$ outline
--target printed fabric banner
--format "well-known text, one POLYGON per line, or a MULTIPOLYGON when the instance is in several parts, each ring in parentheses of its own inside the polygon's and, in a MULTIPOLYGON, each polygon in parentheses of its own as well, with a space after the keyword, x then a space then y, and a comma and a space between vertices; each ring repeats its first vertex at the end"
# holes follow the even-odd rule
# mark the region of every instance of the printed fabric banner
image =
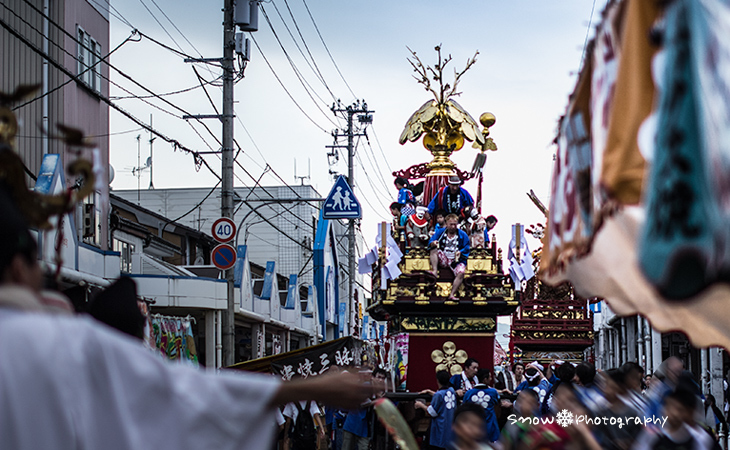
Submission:
POLYGON ((730 45, 727 41, 730 31, 730 7, 719 1, 679 1, 667 11, 666 48, 662 95, 657 116, 658 122, 655 153, 647 199, 647 220, 643 231, 640 259, 642 270, 650 282, 668 299, 681 299, 696 295, 711 284, 724 278, 730 273, 730 229, 727 225, 730 218, 730 147, 730 45))
POLYGON ((540 269, 549 272, 558 270, 574 257, 584 254, 589 250, 592 233, 593 200, 591 174, 590 110, 591 64, 589 59, 579 77, 579 81, 565 116, 561 119, 552 179, 550 204, 540 269))
POLYGON ((637 138, 639 129, 642 123, 649 115, 654 105, 654 84, 651 71, 651 60, 658 48, 650 42, 649 33, 660 14, 660 7, 656 1, 628 0, 625 5, 627 9, 622 28, 620 58, 611 109, 608 134, 602 159, 601 182, 609 197, 621 205, 637 205, 641 200, 643 180, 645 173, 645 161, 639 149, 637 138))
POLYGON ((189 363, 197 367, 198 365, 198 358, 192 328, 190 317, 181 318, 152 315, 152 330, 155 340, 155 347, 164 355, 169 359, 189 363))
POLYGON ((621 42, 620 38, 621 22, 624 17, 626 2, 614 2, 609 5, 604 15, 604 21, 597 27, 592 54, 591 95, 590 105, 591 117, 592 163, 592 198, 594 218, 594 230, 599 224, 603 206, 606 201, 605 189, 601 182, 603 166, 603 159, 606 149, 618 73, 618 66, 621 53, 621 42))

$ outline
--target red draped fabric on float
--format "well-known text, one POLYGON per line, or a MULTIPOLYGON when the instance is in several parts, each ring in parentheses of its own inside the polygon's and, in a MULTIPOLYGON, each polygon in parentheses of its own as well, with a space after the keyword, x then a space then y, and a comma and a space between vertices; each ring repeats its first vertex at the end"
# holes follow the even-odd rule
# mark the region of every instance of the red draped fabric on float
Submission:
POLYGON ((436 194, 441 187, 445 186, 448 182, 449 175, 430 175, 425 178, 424 190, 423 193, 422 204, 427 206, 436 194))

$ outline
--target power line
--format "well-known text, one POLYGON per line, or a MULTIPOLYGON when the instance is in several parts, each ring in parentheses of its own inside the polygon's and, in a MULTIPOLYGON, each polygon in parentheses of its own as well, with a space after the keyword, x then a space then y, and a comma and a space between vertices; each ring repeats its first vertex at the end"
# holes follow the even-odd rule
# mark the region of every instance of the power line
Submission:
POLYGON ((374 124, 369 127, 371 128, 373 132, 373 136, 375 137, 376 143, 379 149, 387 168, 388 168, 389 174, 392 174, 393 171, 389 165, 387 157, 386 157, 382 147, 375 129, 374 124))
POLYGON ((378 198, 388 198, 391 196, 386 193, 380 190, 380 188, 375 186, 372 181, 368 175, 367 171, 359 152, 356 152, 356 156, 362 170, 365 175, 365 177, 373 192, 378 198))
POLYGON ((309 66, 318 77, 319 79, 335 101, 336 101, 336 97, 333 93, 328 85, 315 60, 304 37, 293 13, 289 5, 288 0, 284 0, 285 5, 300 38, 311 60, 312 64, 310 64, 297 42, 283 18, 276 5, 276 3, 272 2, 273 5, 276 10, 298 49, 309 66))
MULTIPOLYGON (((202 59, 202 54, 192 43, 187 37, 177 26, 157 3, 155 0, 151 0, 152 2, 157 8, 173 27, 183 38, 198 54, 202 59)), ((211 75, 213 75, 212 71, 208 65, 205 65, 206 69, 208 70, 211 75)), ((181 50, 183 49, 176 43, 181 50)))
MULTIPOLYGON (((386 193, 390 191, 390 187, 383 177, 381 169, 373 150, 366 132, 364 132, 366 139, 367 147, 365 153, 366 157, 375 171, 378 178, 384 188, 386 193), (370 156, 372 155, 372 161, 370 156)), ((360 139, 358 139, 358 144, 360 143, 360 139)), ((389 195, 386 195, 387 198, 389 195)))
MULTIPOLYGON (((214 175, 220 179, 220 177, 197 152, 183 145, 178 141, 163 134, 145 123, 114 103, 108 98, 98 92, 96 96, 101 100, 141 127, 173 145, 175 149, 179 149, 194 156, 195 167, 199 169, 203 164, 214 175)), ((0 25, 24 44, 70 78, 75 80, 81 82, 76 75, 71 72, 65 67, 53 59, 42 50, 40 49, 2 19, 0 19, 0 25)))
POLYGON ((155 0, 151 0, 152 2, 163 15, 183 38, 198 54, 198 55, 202 57, 202 55, 198 49, 192 43, 170 18, 162 9, 155 0))
MULTIPOLYGON (((180 149, 185 152, 193 155, 196 168, 199 169, 200 165, 205 165, 208 170, 221 182, 221 177, 216 173, 199 153, 184 146, 176 140, 168 137, 145 123, 114 103, 108 98, 99 93, 95 93, 97 97, 122 114, 129 119, 136 123, 142 128, 154 134, 169 143, 173 144, 175 149, 180 149)), ((17 38, 33 51, 41 56, 71 79, 79 81, 78 76, 71 72, 33 44, 16 30, 0 19, 0 25, 17 38)), ((83 47, 90 51, 90 49, 67 32, 51 19, 25 0, 37 12, 83 47)), ((290 239, 304 248, 310 250, 298 241, 280 229, 256 211, 263 219, 283 235, 290 239)), ((107 65, 111 67, 134 83, 159 98, 159 96, 113 66, 106 61, 104 61, 107 65)), ((9 10, 36 32, 41 32, 15 13, 13 10, 9 10)), ((53 43, 67 54, 77 61, 79 59, 57 44, 53 43)), ((160 99, 182 112, 188 113, 181 108, 164 99, 160 99)), ((108 77, 102 77, 106 80, 131 94, 129 91, 113 82, 108 77)), ((210 129, 203 122, 203 126, 217 139, 210 129)), ((191 127, 205 143, 205 141, 192 125, 191 127)), ((236 161, 241 168, 248 173, 238 161, 236 161)), ((193 211, 194 209, 180 217, 181 218, 193 211)), ((298 226, 287 219, 294 227, 298 226)), ((209 197, 215 188, 205 197, 209 197)), ((310 225, 310 224, 302 219, 305 224, 310 225)), ((239 181, 243 182, 239 177, 239 181)), ((8 10, 7 6, 3 5, 8 10)))
POLYGON ((276 40, 293 70, 297 78, 307 94, 315 105, 315 106, 326 118, 331 123, 335 126, 340 126, 330 118, 330 117, 321 107, 314 98, 315 95, 326 107, 326 102, 318 95, 305 79, 289 55, 278 36, 267 14, 262 4, 261 6, 261 10, 276 40))
POLYGON ((114 17, 116 18, 129 27, 134 29, 134 27, 117 9, 112 6, 108 0, 105 1, 106 7, 97 0, 89 0, 98 6, 114 17))
MULTIPOLYGON (((92 138, 112 136, 132 133, 134 132, 138 132, 142 130, 142 128, 136 128, 132 129, 123 131, 100 134, 92 135, 88 135, 84 137, 88 138, 92 138)), ((47 139, 47 136, 42 136, 20 135, 16 135, 16 137, 30 139, 47 139)))
POLYGON ((307 4, 306 0, 302 0, 311 20, 318 35, 333 64, 341 78, 350 92, 354 98, 358 98, 357 97, 345 79, 326 44, 322 35, 310 10, 307 4))
POLYGON ((584 60, 590 32, 592 23, 592 20, 595 8, 596 0, 593 0, 591 12, 584 42, 583 49, 581 53, 581 58, 579 66, 579 71, 582 69, 584 60))
MULTIPOLYGON (((242 152, 244 153, 242 148, 234 138, 234 144, 237 146, 238 150, 236 157, 234 157, 234 161, 250 178, 256 182, 256 185, 258 185, 258 182, 247 169, 246 170, 237 159, 238 154, 242 152)), ((302 197, 298 193, 281 178, 271 166, 267 162, 267 166, 264 170, 264 175, 269 169, 275 173, 278 178, 281 179, 285 186, 286 186, 295 194, 299 197, 302 197)), ((203 89, 214 111, 218 114, 218 110, 215 104, 203 85, 203 89)), ((202 77, 198 74, 197 70, 193 69, 195 73, 202 85, 202 77)), ((269 192, 264 188, 262 188, 269 196, 273 198, 269 192)), ((297 226, 289 220, 285 219, 295 227, 297 226)), ((240 182, 245 185, 245 183, 236 175, 240 182)), ((252 138, 249 132, 249 138, 253 141, 255 146, 256 145, 252 138)), ((256 147, 263 158, 263 154, 260 151, 257 146, 256 147)), ((239 117, 239 122, 243 125, 242 123, 239 117)), ((295 215, 298 218, 303 221, 304 220, 295 215)), ((218 140, 219 144, 223 144, 218 140)), ((265 157, 263 161, 266 161, 265 157)), ((247 129, 246 132, 248 133, 247 129)))
POLYGON ((251 37, 254 43, 261 54, 265 62, 269 68, 276 79, 292 101, 297 107, 307 118, 310 121, 319 129, 324 133, 328 133, 328 131, 317 123, 314 119, 310 117, 293 97, 269 62, 261 48, 252 33, 251 37))
POLYGON ((162 29, 172 41, 181 51, 183 50, 181 46, 179 44, 172 36, 156 16, 149 8, 144 1, 145 0, 140 0, 140 2, 144 8, 145 8, 155 21, 162 29))
MULTIPOLYGON (((179 90, 170 92, 153 95, 146 95, 114 96, 110 96, 110 99, 114 100, 133 99, 153 98, 157 96, 162 97, 181 94, 184 93, 189 92, 202 87, 201 84, 198 84, 193 86, 179 90)), ((204 80, 204 84, 209 85, 213 85, 218 80, 222 78, 222 76, 218 76, 213 80, 204 80)))
POLYGON ((167 225, 173 222, 176 222, 181 219, 193 212, 203 204, 212 194, 217 189, 221 182, 220 178, 214 186, 203 199, 192 208, 188 211, 180 216, 172 220, 168 220, 163 226, 161 232, 162 233, 165 229, 167 225))
MULTIPOLYGON (((374 194, 376 195, 377 201, 385 210, 388 210, 388 206, 384 205, 381 199, 381 194, 383 193, 379 193, 368 176, 365 176, 366 181, 367 181, 371 188, 374 194)), ((355 155, 360 163, 361 167, 364 167, 362 160, 358 153, 356 151, 355 155)), ((368 203, 373 209, 375 209, 369 201, 368 203)), ((364 192, 360 187, 360 190, 363 194, 364 197, 364 192)))
MULTIPOLYGON (((52 89, 23 103, 12 108, 12 110, 16 110, 28 105, 34 102, 52 94, 53 93, 62 88, 75 79, 70 79, 64 82, 52 89)), ((133 33, 112 50, 97 62, 83 70, 78 76, 81 76, 92 70, 96 66, 101 64, 101 62, 106 60, 107 58, 132 39, 131 38, 137 33, 133 32, 133 33)))

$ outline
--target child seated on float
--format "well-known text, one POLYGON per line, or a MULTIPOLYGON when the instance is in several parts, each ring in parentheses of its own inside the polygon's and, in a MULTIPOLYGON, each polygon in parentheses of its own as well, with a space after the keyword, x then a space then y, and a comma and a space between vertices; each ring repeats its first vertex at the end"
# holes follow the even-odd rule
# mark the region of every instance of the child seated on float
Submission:
POLYGON ((397 202, 393 202, 390 206, 390 212, 394 218, 393 223, 393 232, 394 236, 404 232, 405 226, 408 216, 404 216, 401 211, 402 211, 402 205, 397 202))
POLYGON ((447 214, 444 210, 440 209, 434 212, 434 218, 435 222, 434 226, 432 230, 430 230, 430 235, 433 236, 440 229, 445 228, 445 218, 447 214))

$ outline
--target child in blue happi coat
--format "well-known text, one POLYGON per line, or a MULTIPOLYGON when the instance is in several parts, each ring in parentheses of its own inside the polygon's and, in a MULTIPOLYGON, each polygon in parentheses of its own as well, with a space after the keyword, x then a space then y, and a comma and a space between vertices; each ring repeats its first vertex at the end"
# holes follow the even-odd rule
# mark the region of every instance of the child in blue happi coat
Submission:
POLYGON ((416 200, 414 195, 410 187, 410 183, 404 177, 397 177, 394 182, 395 186, 398 190, 397 202, 403 206, 401 212, 405 217, 415 214, 416 200))
POLYGON ((452 440, 452 426, 456 404, 456 394, 449 381, 449 373, 443 369, 435 374, 440 389, 436 392, 429 390, 422 391, 434 395, 429 406, 417 399, 414 407, 422 409, 427 412, 431 419, 429 438, 429 449, 434 450, 446 449, 452 440))

